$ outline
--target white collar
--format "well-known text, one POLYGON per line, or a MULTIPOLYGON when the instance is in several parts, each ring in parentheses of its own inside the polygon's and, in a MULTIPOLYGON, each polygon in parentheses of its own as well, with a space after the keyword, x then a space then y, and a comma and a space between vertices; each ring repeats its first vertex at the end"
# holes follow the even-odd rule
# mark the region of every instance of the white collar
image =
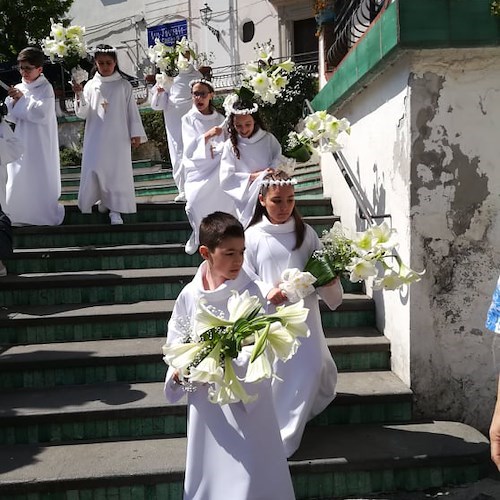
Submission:
POLYGON ((267 133, 266 131, 261 128, 259 128, 259 130, 252 135, 252 136, 248 138, 243 138, 245 137, 238 136, 238 142, 240 142, 244 144, 253 144, 261 140, 267 133))
POLYGON ((96 72, 93 78, 93 79, 103 83, 108 82, 115 81, 119 80, 123 78, 121 74, 117 71, 115 71, 112 75, 108 76, 103 76, 99 74, 101 73, 96 72))
POLYGON ((272 234, 284 234, 291 233, 295 232, 295 219, 291 216, 285 223, 279 224, 274 224, 270 222, 268 218, 264 215, 261 221, 254 226, 258 228, 267 233, 272 234))

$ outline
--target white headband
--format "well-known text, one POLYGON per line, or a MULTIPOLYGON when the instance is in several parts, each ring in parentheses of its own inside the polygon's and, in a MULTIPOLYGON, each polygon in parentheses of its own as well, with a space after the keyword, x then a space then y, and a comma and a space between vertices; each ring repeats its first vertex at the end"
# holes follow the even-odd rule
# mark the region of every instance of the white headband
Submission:
POLYGON ((214 92, 214 88, 212 82, 204 78, 200 78, 198 79, 194 79, 189 82, 190 87, 192 88, 195 84, 200 83, 204 84, 211 88, 212 90, 212 92, 214 92))
POLYGON ((93 55, 96 53, 116 53, 117 51, 118 50, 114 47, 108 48, 102 48, 94 47, 91 49, 89 49, 89 53, 93 55))
POLYGON ((227 109, 229 110, 231 114, 238 115, 250 115, 256 113, 258 110, 258 104, 254 102, 252 108, 238 109, 234 109, 234 105, 232 105, 227 109))
POLYGON ((264 187, 277 186, 294 185, 298 184, 296 178, 289 178, 287 179, 281 179, 277 180, 273 179, 264 179, 261 184, 264 187))

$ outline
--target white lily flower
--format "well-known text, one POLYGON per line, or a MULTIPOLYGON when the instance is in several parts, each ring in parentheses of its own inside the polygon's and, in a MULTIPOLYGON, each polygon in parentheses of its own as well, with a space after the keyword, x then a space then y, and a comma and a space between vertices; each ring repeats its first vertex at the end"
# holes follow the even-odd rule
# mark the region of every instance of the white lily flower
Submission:
MULTIPOLYGON (((284 326, 277 322, 271 325, 267 338, 267 342, 276 357, 284 361, 289 360, 296 352, 300 344, 296 334, 295 334, 297 330, 292 330, 288 325, 284 326)), ((309 336, 309 331, 305 325, 306 335, 300 335, 303 336, 309 336)))
POLYGON ((350 271, 350 280, 353 282, 364 280, 372 276, 376 276, 377 274, 376 263, 371 260, 367 260, 363 258, 355 258, 351 264, 352 265, 347 266, 347 270, 350 271))
POLYGON ((291 268, 283 271, 279 288, 284 291, 289 301, 293 303, 315 292, 315 288, 312 284, 318 280, 310 273, 301 271, 297 268, 291 268))
POLYGON ((390 272, 386 274, 381 278, 374 279, 373 288, 375 290, 383 289, 390 290, 396 290, 404 284, 404 281, 400 275, 394 272, 390 272))
POLYGON ((283 328, 285 328, 294 336, 308 337, 309 333, 307 326, 305 323, 309 311, 306 307, 305 309, 303 299, 298 302, 290 305, 277 307, 275 313, 271 315, 274 317, 280 318, 283 328))
POLYGON ((234 105, 238 100, 238 95, 233 93, 234 94, 228 94, 224 100, 223 105, 223 107, 226 113, 226 115, 229 115, 234 105))
POLYGON ((262 304, 257 296, 250 296, 249 290, 245 290, 241 295, 237 291, 233 291, 231 296, 228 301, 227 305, 229 314, 229 321, 234 322, 241 318, 246 317, 257 310, 263 313, 262 304))
POLYGON ((306 137, 315 138, 318 134, 321 128, 322 122, 315 112, 314 114, 307 116, 304 122, 304 128, 303 132, 306 137))
MULTIPOLYGON (((272 375, 272 366, 266 351, 264 351, 261 355, 251 362, 248 363, 247 371, 244 380, 246 383, 250 383, 257 382, 265 378, 270 378, 272 375)), ((255 334, 255 341, 257 342, 260 334, 255 334)))
POLYGON ((267 74, 263 72, 259 73, 257 73, 252 79, 250 83, 255 91, 256 92, 264 93, 265 92, 269 89, 270 85, 270 83, 269 78, 267 74))
POLYGON ((192 382, 209 383, 222 383, 224 375, 224 370, 220 364, 221 344, 219 341, 209 354, 199 363, 197 365, 190 368, 189 380, 192 382))
POLYGON ((209 401, 215 404, 219 404, 220 405, 233 403, 241 401, 246 404, 253 401, 258 397, 248 395, 236 376, 231 359, 225 358, 224 369, 224 379, 222 384, 209 389, 209 401))
POLYGON ((62 24, 58 23, 54 23, 51 27, 51 31, 50 33, 54 39, 54 40, 59 41, 63 41, 65 37, 65 31, 66 31, 62 24))
POLYGON ((177 62, 177 66, 180 72, 181 71, 187 71, 190 65, 190 61, 182 54, 184 53, 179 53, 178 59, 177 62))
POLYGON ((353 245, 356 249, 362 253, 366 253, 370 252, 374 249, 376 242, 372 232, 371 228, 363 232, 356 232, 352 239, 353 245))
POLYGON ((279 64, 278 63, 278 67, 282 69, 288 73, 292 71, 294 68, 295 67, 295 63, 290 60, 292 59, 289 58, 279 64))
POLYGON ((423 275, 425 274, 425 270, 418 272, 413 270, 402 263, 400 263, 400 267, 399 274, 403 280, 404 284, 409 284, 420 281, 423 275))
POLYGON ((166 364, 179 370, 182 376, 188 376, 188 369, 200 352, 208 346, 210 342, 205 342, 188 343, 170 344, 165 344, 162 348, 164 356, 163 358, 166 364))
POLYGON ((80 40, 82 39, 85 33, 85 27, 80 26, 76 25, 71 25, 73 26, 69 26, 66 30, 66 36, 69 37, 74 37, 80 40))
POLYGON ((206 305, 208 300, 204 299, 200 299, 195 314, 193 329, 193 333, 200 336, 205 332, 213 328, 219 327, 223 327, 232 326, 233 322, 232 321, 228 321, 220 317, 213 314, 206 305))
POLYGON ((390 228, 388 224, 384 220, 384 222, 377 226, 373 226, 371 229, 371 234, 375 241, 375 245, 376 245, 386 250, 392 250, 398 246, 397 240, 396 242, 397 233, 395 229, 390 228))
POLYGON ((169 91, 173 83, 173 77, 166 75, 168 74, 162 73, 160 73, 155 75, 155 79, 158 86, 158 87, 162 88, 169 91))

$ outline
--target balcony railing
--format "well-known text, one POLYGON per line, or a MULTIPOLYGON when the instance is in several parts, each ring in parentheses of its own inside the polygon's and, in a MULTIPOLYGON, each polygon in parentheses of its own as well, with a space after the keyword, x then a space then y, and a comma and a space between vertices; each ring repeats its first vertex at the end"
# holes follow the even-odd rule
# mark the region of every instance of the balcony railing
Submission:
POLYGON ((349 51, 364 34, 368 29, 377 16, 392 0, 341 0, 336 3, 336 17, 333 28, 333 33, 328 36, 332 43, 327 52, 327 63, 330 68, 334 68, 339 65, 349 51))

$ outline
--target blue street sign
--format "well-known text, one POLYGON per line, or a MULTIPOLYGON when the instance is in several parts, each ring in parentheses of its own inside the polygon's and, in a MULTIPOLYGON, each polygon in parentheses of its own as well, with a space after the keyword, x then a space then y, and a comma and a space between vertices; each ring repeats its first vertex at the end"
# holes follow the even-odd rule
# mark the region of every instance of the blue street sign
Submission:
POLYGON ((187 37, 187 19, 175 22, 147 28, 148 42, 148 46, 154 45, 157 38, 165 44, 170 46, 175 44, 176 41, 180 41, 183 37, 187 37))

